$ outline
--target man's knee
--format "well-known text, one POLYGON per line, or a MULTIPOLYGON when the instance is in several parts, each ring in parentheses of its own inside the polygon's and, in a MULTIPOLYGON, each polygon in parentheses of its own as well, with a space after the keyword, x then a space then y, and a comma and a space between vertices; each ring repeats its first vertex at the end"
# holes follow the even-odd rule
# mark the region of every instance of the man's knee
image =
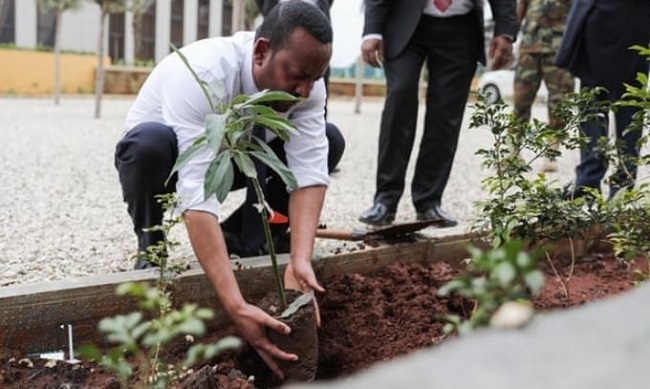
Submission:
POLYGON ((345 140, 343 136, 338 127, 331 123, 327 122, 326 125, 326 134, 328 141, 329 145, 328 160, 328 172, 330 173, 335 170, 344 152, 346 144, 345 140))
POLYGON ((167 175, 176 160, 177 154, 177 143, 175 135, 171 128, 159 123, 142 123, 130 130, 118 143, 116 149, 115 159, 116 169, 121 170, 126 168, 144 171, 152 169, 167 169, 167 175))

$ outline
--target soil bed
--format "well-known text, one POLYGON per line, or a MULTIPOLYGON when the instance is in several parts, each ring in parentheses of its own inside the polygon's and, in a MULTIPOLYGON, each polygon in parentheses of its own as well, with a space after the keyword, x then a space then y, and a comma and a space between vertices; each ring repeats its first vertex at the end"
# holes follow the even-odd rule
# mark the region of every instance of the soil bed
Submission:
MULTIPOLYGON (((445 261, 426 264, 404 264, 396 262, 374 275, 344 274, 321 280, 328 293, 319 298, 322 324, 319 332, 319 355, 317 381, 346 376, 367 368, 378 362, 388 360, 415 350, 436 345, 448 338, 443 333, 440 318, 448 313, 464 314, 471 311, 472 303, 458 298, 442 298, 437 296, 438 288, 458 274, 456 269, 445 261)), ((649 271, 647 261, 623 262, 610 256, 591 255, 579 258, 573 263, 568 259, 553 259, 554 270, 545 262, 546 283, 540 296, 533 299, 537 311, 571 307, 626 291, 634 287, 635 270, 649 271)), ((23 356, 17 351, 8 351, 3 358, 0 376, 0 386, 8 388, 57 388, 66 383, 72 387, 119 388, 119 381, 99 367, 73 367, 60 363, 53 368, 43 368, 44 361, 33 360, 35 367, 25 366, 26 362, 18 363, 23 356)), ((221 388, 245 388, 264 387, 272 382, 258 372, 249 371, 253 363, 232 354, 220 357, 213 379, 221 388), (257 379, 255 385, 246 379, 252 373, 257 379)), ((179 344, 171 349, 171 353, 181 355, 188 345, 179 344)), ((231 327, 212 335, 208 338, 216 339, 234 331, 231 327)), ((199 387, 187 382, 185 387, 199 387)))

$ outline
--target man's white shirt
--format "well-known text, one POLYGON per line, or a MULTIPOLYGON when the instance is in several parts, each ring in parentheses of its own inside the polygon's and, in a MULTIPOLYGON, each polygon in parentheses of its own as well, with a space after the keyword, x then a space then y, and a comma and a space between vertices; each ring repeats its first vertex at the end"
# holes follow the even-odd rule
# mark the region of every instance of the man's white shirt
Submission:
MULTIPOLYGON (((171 53, 154 68, 139 93, 127 115, 126 124, 127 131, 142 122, 157 122, 170 126, 177 135, 179 155, 205 132, 205 119, 208 114, 213 113, 207 100, 197 82, 177 54, 171 53)), ((253 80, 252 70, 253 32, 239 32, 230 37, 210 38, 195 42, 181 49, 199 78, 208 84, 212 101, 227 104, 238 94, 252 94, 260 91, 253 80)), ((329 184, 327 165, 328 144, 325 133, 324 111, 326 94, 323 79, 316 81, 309 97, 294 106, 284 115, 295 125, 297 130, 285 145, 288 166, 293 173, 300 187, 329 184)), ((214 154, 207 150, 194 156, 179 172, 176 188, 180 201, 176 211, 183 212, 188 209, 206 211, 220 217, 220 205, 215 196, 204 199, 204 175, 214 154)), ((270 141, 274 135, 267 131, 265 140, 270 141)))

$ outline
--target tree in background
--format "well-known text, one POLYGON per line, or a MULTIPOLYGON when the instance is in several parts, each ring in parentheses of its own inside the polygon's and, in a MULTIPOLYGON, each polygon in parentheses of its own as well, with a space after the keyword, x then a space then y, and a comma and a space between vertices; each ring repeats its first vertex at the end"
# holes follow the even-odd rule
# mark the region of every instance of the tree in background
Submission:
POLYGON ((97 119, 101 117, 101 105, 103 92, 104 74, 104 65, 103 61, 104 53, 104 36, 106 28, 106 20, 111 13, 124 13, 127 7, 128 0, 92 0, 101 8, 99 29, 97 57, 98 61, 96 73, 95 88, 95 118, 97 119))
POLYGON ((143 21, 145 13, 154 2, 154 0, 128 0, 128 10, 132 12, 133 16, 132 27, 133 27, 134 45, 135 58, 136 60, 145 58, 142 54, 143 40, 143 21))
MULTIPOLYGON (((81 5, 81 0, 37 0, 40 7, 44 9, 53 9, 55 12, 54 48, 54 101, 57 106, 60 102, 61 88, 60 61, 60 42, 61 18, 64 11, 78 9, 81 5)), ((0 9, 2 4, 2 0, 0 0, 0 9)))

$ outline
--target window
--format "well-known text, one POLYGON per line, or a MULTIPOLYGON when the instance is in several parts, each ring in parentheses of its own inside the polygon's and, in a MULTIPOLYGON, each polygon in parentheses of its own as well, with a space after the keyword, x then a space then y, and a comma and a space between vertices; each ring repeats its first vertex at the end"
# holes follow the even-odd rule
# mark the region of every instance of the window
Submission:
POLYGON ((0 43, 15 43, 15 7, 14 0, 0 0, 0 43))
POLYGON ((124 59, 125 26, 125 13, 111 13, 109 17, 109 42, 108 53, 113 63, 124 59))
MULTIPOLYGON (((155 1, 153 1, 142 14, 140 35, 138 36, 137 30, 135 33, 135 54, 136 60, 150 61, 155 59, 155 39, 156 19, 155 21, 156 8, 155 1)), ((134 32, 136 29, 134 25, 134 32)))
POLYGON ((51 48, 54 47, 56 28, 56 11, 52 8, 44 8, 38 5, 37 18, 37 45, 43 47, 47 47, 51 48))
POLYGON ((221 36, 228 36, 232 34, 232 21, 233 7, 232 0, 223 0, 222 17, 222 27, 221 36))
POLYGON ((209 0, 199 0, 198 10, 197 29, 197 40, 203 39, 209 37, 209 13, 210 9, 209 4, 209 0))
POLYGON ((171 9, 170 41, 177 47, 181 47, 183 44, 183 16, 184 9, 183 0, 172 0, 171 9))

